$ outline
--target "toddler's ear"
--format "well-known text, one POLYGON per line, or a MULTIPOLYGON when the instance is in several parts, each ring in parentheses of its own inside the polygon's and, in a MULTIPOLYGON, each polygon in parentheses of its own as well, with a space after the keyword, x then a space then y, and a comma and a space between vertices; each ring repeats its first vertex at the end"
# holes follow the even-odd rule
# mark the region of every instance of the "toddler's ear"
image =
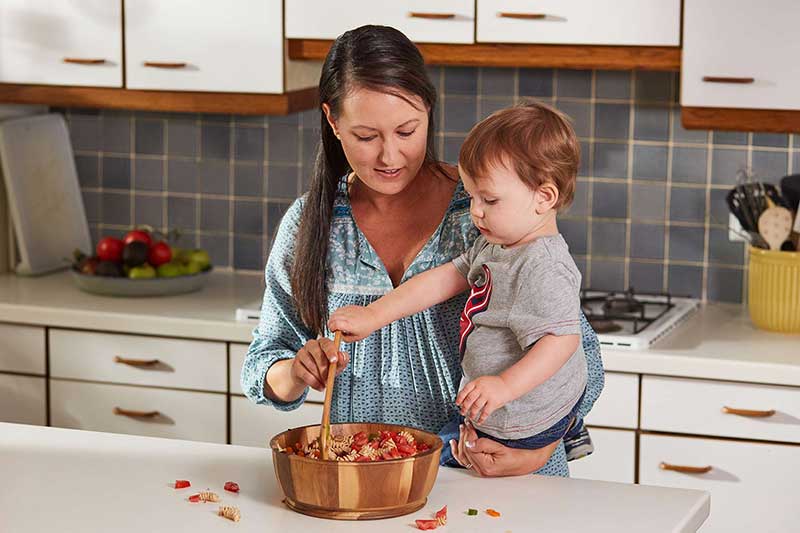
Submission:
POLYGON ((536 207, 535 207, 537 214, 542 214, 554 208, 558 201, 559 195, 558 189, 552 182, 547 182, 538 187, 535 193, 536 207))

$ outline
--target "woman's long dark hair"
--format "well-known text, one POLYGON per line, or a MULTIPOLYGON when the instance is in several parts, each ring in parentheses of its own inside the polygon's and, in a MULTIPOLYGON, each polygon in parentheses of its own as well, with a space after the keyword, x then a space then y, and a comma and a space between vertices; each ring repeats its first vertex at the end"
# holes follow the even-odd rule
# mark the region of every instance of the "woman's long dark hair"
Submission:
MULTIPOLYGON (((427 149, 423 166, 431 166, 440 170, 434 147, 434 112, 437 92, 428 78, 423 59, 418 49, 403 33, 390 27, 367 25, 346 32, 335 40, 323 64, 319 86, 319 102, 329 104, 333 118, 339 117, 342 101, 354 88, 363 88, 396 95, 406 99, 408 94, 419 97, 428 109, 427 149)), ((323 333, 328 316, 327 259, 334 202, 340 180, 350 169, 340 142, 321 109, 320 116, 321 138, 309 191, 302 213, 296 243, 291 279, 293 297, 301 318, 307 327, 317 334, 323 333)))

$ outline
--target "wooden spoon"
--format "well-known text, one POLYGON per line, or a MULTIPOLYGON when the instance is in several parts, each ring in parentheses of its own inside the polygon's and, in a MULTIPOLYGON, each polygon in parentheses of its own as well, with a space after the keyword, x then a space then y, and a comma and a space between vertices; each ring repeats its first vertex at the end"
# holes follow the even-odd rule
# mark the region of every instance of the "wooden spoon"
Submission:
POLYGON ((760 234, 768 244, 771 250, 780 250, 782 245, 790 235, 792 230, 792 212, 782 206, 777 206, 767 198, 769 206, 760 216, 758 220, 758 229, 760 234))
MULTIPOLYGON (((330 437, 330 411, 337 364, 338 363, 334 362, 329 364, 326 382, 324 406, 320 430, 320 454, 321 460, 328 460, 329 455, 330 437)), ((334 340, 337 356, 340 350, 342 335, 338 330, 335 334, 334 340)))

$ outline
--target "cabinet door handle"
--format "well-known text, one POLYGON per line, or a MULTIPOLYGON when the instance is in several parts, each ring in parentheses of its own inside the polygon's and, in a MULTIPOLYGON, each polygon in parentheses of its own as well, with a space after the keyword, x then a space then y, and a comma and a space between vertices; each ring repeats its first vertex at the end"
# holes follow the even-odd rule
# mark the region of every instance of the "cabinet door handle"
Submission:
POLYGON ((747 417, 760 418, 764 418, 773 416, 777 412, 773 409, 767 410, 755 410, 732 408, 733 407, 723 406, 722 412, 726 414, 733 414, 747 417))
POLYGON ((665 462, 661 462, 659 466, 662 470, 674 471, 684 473, 697 474, 701 474, 706 473, 712 470, 711 466, 698 467, 690 466, 673 465, 665 462))
POLYGON ((134 359, 124 358, 120 356, 115 356, 114 361, 116 363, 128 365, 130 366, 143 368, 156 366, 161 362, 157 359, 144 360, 138 359, 134 359))
POLYGON ((187 63, 183 62, 159 62, 145 61, 144 64, 145 67, 157 68, 168 69, 179 69, 187 67, 187 63))
POLYGON ((153 411, 141 411, 129 410, 118 407, 114 407, 113 412, 116 415, 121 416, 125 416, 135 418, 146 419, 158 417, 161 413, 157 410, 153 411))
POLYGON ((409 12, 408 15, 410 18, 433 19, 439 20, 448 19, 453 19, 456 15, 452 13, 436 13, 414 12, 409 12))
POLYGON ((87 65, 101 65, 107 62, 106 60, 101 58, 80 58, 66 57, 62 59, 64 63, 72 64, 87 65))
POLYGON ((505 18, 527 20, 540 20, 545 19, 548 15, 541 13, 518 13, 504 12, 500 12, 496 15, 500 18, 505 18))
POLYGON ((750 84, 754 83, 755 79, 751 77, 731 77, 709 76, 704 76, 702 79, 703 82, 714 83, 746 84, 750 84))

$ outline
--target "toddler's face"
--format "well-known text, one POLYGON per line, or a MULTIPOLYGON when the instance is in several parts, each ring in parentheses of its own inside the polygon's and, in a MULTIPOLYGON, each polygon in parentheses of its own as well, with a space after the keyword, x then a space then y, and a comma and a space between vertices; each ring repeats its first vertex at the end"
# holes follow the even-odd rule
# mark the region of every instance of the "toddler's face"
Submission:
POLYGON ((487 175, 478 177, 470 176, 459 165, 459 172, 466 191, 471 197, 470 212, 473 222, 490 243, 510 246, 531 240, 548 219, 553 216, 552 210, 543 208, 543 199, 519 178, 514 171, 503 166, 497 165, 489 168, 487 175))

